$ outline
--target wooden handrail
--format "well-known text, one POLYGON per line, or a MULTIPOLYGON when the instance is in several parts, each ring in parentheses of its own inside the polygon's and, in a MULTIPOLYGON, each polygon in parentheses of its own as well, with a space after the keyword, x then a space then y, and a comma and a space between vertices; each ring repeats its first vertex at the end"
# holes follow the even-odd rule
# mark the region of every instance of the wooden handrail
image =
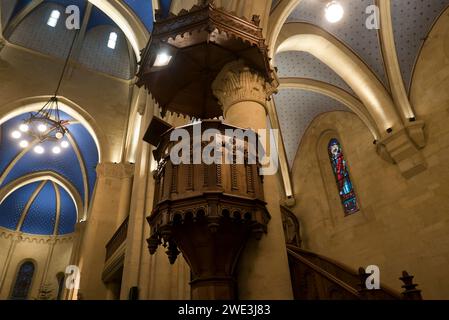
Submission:
POLYGON ((360 299, 361 299, 361 296, 359 292, 347 284, 326 271, 318 267, 314 264, 309 261, 292 250, 288 248, 287 247, 287 251, 289 255, 307 266, 327 279, 354 296, 360 299))
MULTIPOLYGON (((287 249, 297 253, 299 255, 304 255, 316 258, 326 263, 330 264, 344 272, 353 277, 355 281, 359 282, 359 276, 357 272, 349 267, 339 262, 329 258, 304 249, 289 245, 287 245, 287 249)), ((380 290, 392 298, 397 299, 402 299, 400 293, 383 284, 382 285, 380 290)))

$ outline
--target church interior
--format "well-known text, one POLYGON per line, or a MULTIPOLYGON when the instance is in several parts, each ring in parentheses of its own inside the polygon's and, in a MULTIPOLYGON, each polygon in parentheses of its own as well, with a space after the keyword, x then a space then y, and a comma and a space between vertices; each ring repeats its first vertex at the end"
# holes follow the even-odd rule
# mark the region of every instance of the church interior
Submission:
MULTIPOLYGON (((449 280, 444 273, 449 264, 449 120, 449 0, 4 0, 0 0, 0 300, 449 300, 449 280), (244 162, 195 162, 195 142, 187 144, 194 154, 182 163, 175 162, 173 134, 180 131, 195 135, 196 130, 256 132, 267 148, 256 148, 257 156, 270 154, 271 173, 263 162, 251 163, 250 143, 243 143, 244 162)), ((204 141, 198 143, 201 152, 207 151, 204 141)))

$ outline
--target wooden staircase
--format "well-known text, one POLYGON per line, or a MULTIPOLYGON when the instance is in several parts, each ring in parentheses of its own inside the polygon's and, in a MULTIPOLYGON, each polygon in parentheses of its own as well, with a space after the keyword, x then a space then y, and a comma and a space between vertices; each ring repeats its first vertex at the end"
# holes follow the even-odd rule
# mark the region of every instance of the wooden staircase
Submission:
POLYGON ((363 284, 362 288, 363 275, 361 276, 354 271, 336 262, 324 257, 308 251, 292 246, 287 246, 289 264, 295 299, 300 300, 401 300, 401 295, 382 285, 380 290, 367 290, 363 284))
POLYGON ((421 291, 416 289, 417 285, 413 283, 413 276, 408 275, 405 271, 400 279, 404 282, 404 291, 399 293, 383 285, 380 290, 368 290, 365 285, 368 275, 362 267, 357 272, 347 267, 336 261, 301 248, 300 226, 299 222, 293 213, 285 207, 281 207, 283 218, 289 265, 294 296, 295 300, 422 300, 421 291), (298 227, 295 231, 293 227, 298 227))

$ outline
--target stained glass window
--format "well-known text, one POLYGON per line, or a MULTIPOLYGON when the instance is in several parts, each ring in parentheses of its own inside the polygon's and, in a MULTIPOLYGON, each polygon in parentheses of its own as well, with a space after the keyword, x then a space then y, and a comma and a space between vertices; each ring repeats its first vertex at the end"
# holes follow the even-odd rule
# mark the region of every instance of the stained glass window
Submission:
POLYGON ((16 279, 11 296, 11 300, 26 300, 28 297, 35 269, 33 262, 27 261, 21 265, 17 274, 16 279))
POLYGON ((336 139, 331 139, 329 143, 328 148, 329 155, 339 191, 340 196, 344 209, 346 215, 350 215, 360 210, 357 202, 357 198, 350 177, 348 168, 347 163, 344 157, 343 151, 340 142, 336 139))

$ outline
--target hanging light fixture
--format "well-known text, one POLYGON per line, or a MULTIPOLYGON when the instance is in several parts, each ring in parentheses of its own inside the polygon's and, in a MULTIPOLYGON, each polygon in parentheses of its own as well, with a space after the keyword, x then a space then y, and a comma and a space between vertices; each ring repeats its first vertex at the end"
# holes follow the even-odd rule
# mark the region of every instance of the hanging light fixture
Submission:
POLYGON ((34 149, 33 149, 36 154, 44 154, 46 150, 42 145, 43 142, 50 141, 55 143, 51 147, 52 153, 56 155, 61 153, 63 149, 67 149, 69 147, 69 143, 64 139, 68 131, 67 127, 70 123, 66 120, 61 120, 60 115, 58 95, 63 79, 67 69, 70 57, 72 53, 75 42, 77 38, 78 30, 74 37, 60 77, 54 94, 44 105, 38 112, 30 112, 27 118, 22 121, 18 128, 11 132, 11 137, 18 141, 18 145, 23 149, 29 147, 30 143, 35 143, 34 149))

